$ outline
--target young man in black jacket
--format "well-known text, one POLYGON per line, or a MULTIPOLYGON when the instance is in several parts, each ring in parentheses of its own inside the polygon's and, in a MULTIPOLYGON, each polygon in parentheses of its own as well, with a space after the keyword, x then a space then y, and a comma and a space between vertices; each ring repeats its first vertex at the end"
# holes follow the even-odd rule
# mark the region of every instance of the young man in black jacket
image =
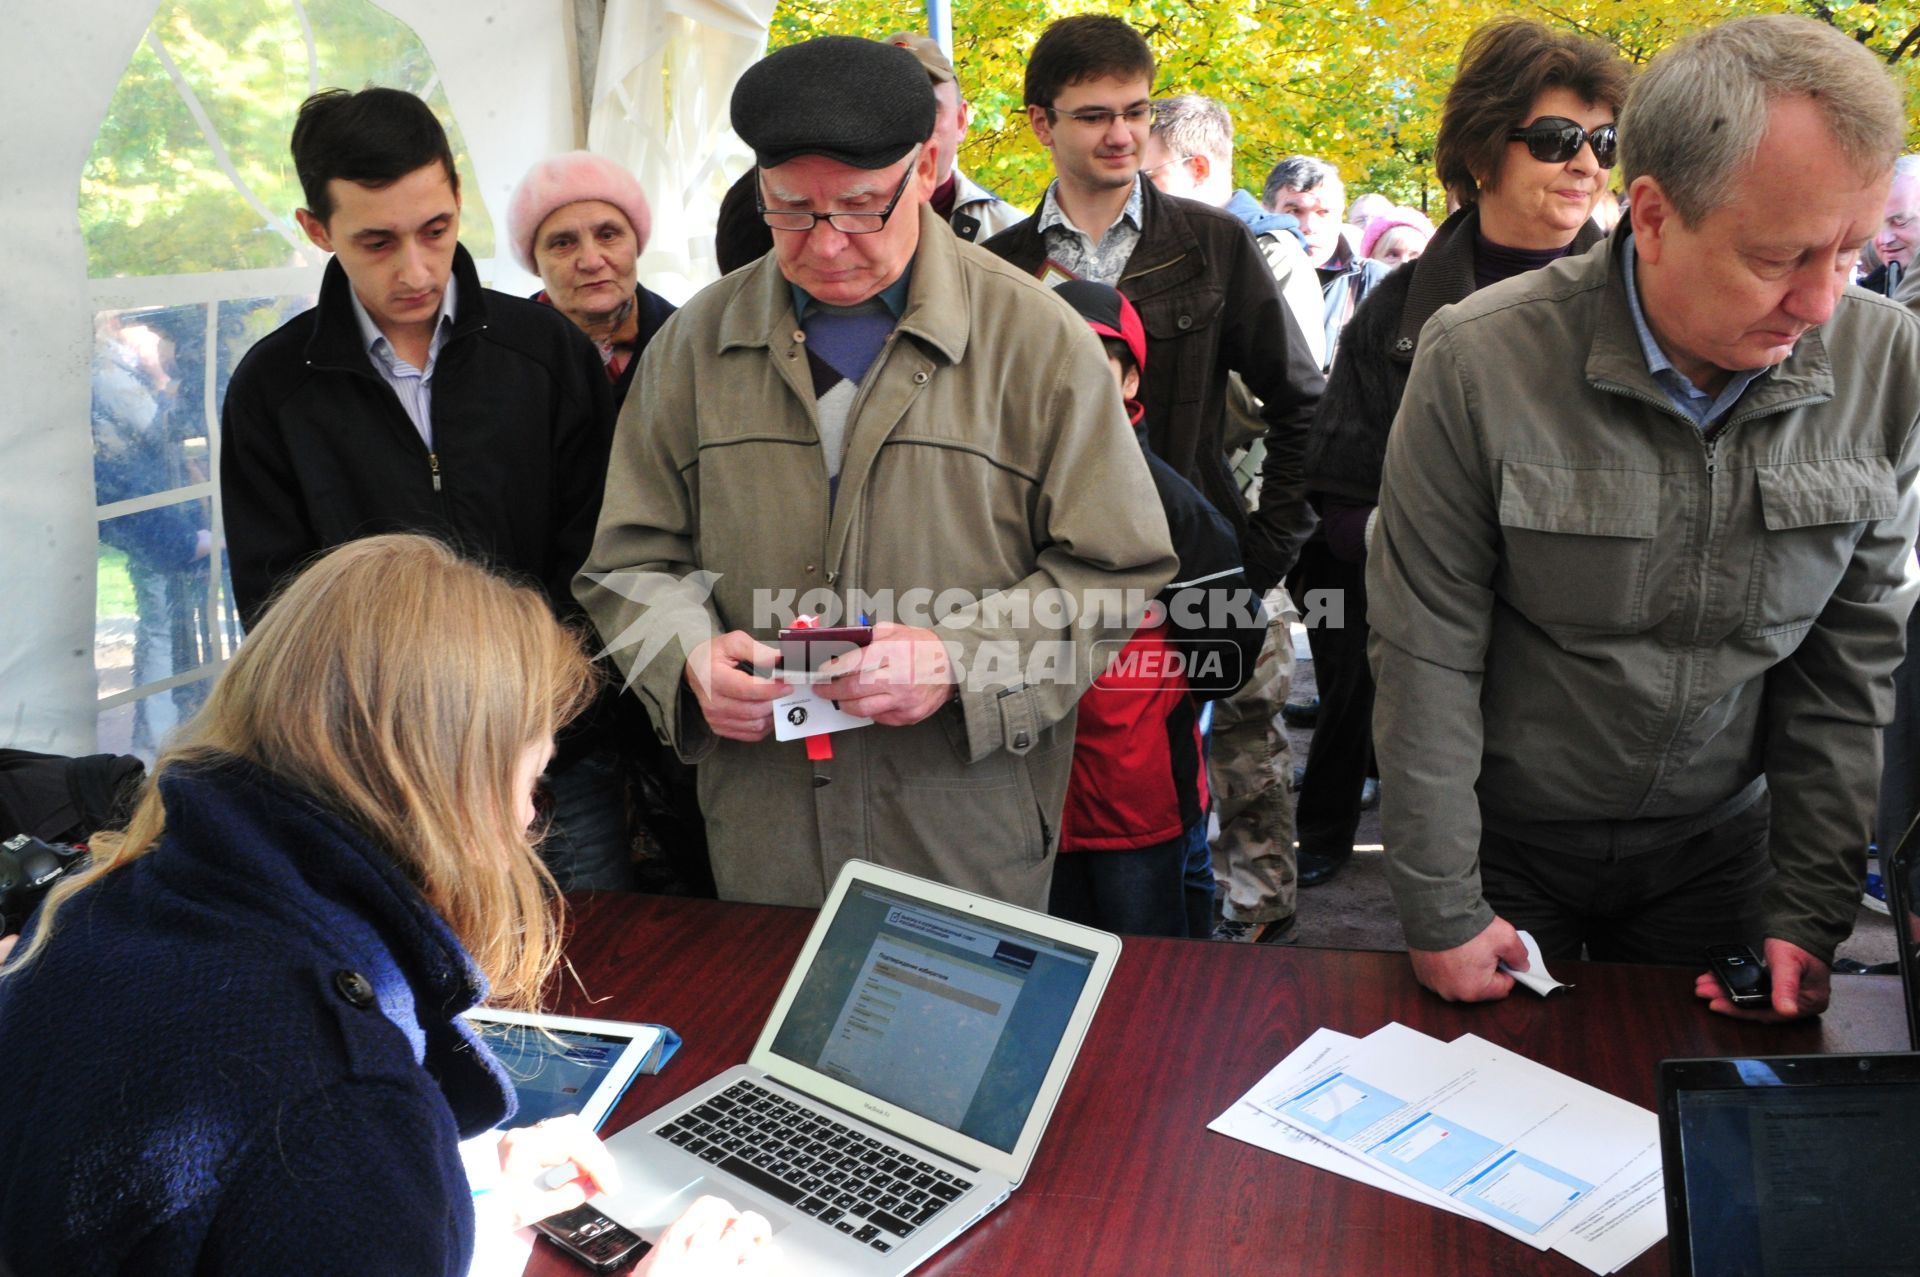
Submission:
MULTIPOLYGON (((1148 352, 1141 395, 1147 444, 1232 522, 1250 583, 1264 595, 1288 573, 1313 520, 1304 498, 1302 450, 1325 379, 1298 323, 1284 303, 1266 259, 1242 220, 1222 208, 1162 194, 1140 169, 1152 122, 1153 54, 1140 33, 1116 16, 1082 15, 1057 20, 1041 37, 1027 66, 1024 93, 1031 126, 1053 155, 1056 177, 1034 215, 989 240, 983 247, 1049 282, 1081 277, 1116 288, 1137 309, 1145 328, 1148 352), (1230 375, 1236 372, 1259 400, 1266 431, 1259 505, 1250 512, 1228 464, 1226 435, 1230 375)), ((1213 868, 1231 887, 1222 938, 1278 939, 1290 934, 1293 921, 1293 851, 1284 788, 1261 805, 1260 834, 1213 868)), ((1270 757, 1262 778, 1248 778, 1249 799, 1273 778, 1270 757)))
MULTIPOLYGON (((424 101, 399 90, 317 93, 301 106, 291 146, 307 205, 295 214, 312 243, 330 253, 317 304, 256 344, 235 370, 223 407, 220 482, 235 598, 243 623, 256 622, 281 584, 321 551, 376 532, 413 531, 438 535, 463 552, 541 586, 561 617, 578 614, 569 583, 591 546, 603 489, 614 413, 610 387, 596 351, 572 323, 553 309, 481 287, 471 256, 458 243, 460 192, 445 132, 424 101)), ((570 734, 547 777, 557 824, 550 858, 564 887, 628 886, 632 870, 616 766, 592 727, 570 734)))
POLYGON ((1263 592, 1285 576, 1312 521, 1305 499, 1301 464, 1306 434, 1325 381, 1254 240, 1238 217, 1195 201, 1166 197, 1140 175, 1140 157, 1150 131, 1155 60, 1143 37, 1120 18, 1081 14, 1052 23, 1036 45, 1026 71, 1025 96, 1031 127, 1053 154, 1056 178, 1035 214, 989 240, 983 247, 1046 281, 1084 277, 1117 288, 1138 309, 1147 332, 1149 358, 1142 392, 1149 445, 1235 523, 1250 581, 1263 592), (1227 464, 1224 432, 1229 372, 1238 372, 1262 404, 1268 439, 1259 508, 1249 514, 1227 464))

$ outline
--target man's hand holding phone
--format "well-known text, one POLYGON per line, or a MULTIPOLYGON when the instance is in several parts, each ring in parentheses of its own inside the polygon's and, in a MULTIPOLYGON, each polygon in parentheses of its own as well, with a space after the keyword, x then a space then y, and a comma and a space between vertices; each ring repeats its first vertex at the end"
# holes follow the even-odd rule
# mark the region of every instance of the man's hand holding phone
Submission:
POLYGON ((1708 1001, 1710 1010, 1730 1017, 1765 1022, 1777 1022, 1818 1015, 1826 1011, 1831 995, 1830 966, 1793 943, 1771 937, 1764 942, 1764 972, 1771 984, 1757 999, 1749 995, 1738 1001, 1733 992, 1740 982, 1739 967, 1748 965, 1754 956, 1745 946, 1716 946, 1708 952, 1714 969, 1703 973, 1696 979, 1696 995, 1708 1001), (1727 954, 1737 949, 1742 963, 1732 965, 1727 954))
POLYGON ((754 670, 772 670, 780 653, 741 630, 733 630, 702 642, 689 654, 684 675, 712 731, 723 738, 746 742, 762 740, 772 731, 773 702, 789 693, 787 685, 776 679, 757 675, 754 670))
POLYGON ((818 690, 843 710, 888 726, 909 726, 930 716, 952 697, 955 685, 954 669, 943 640, 931 630, 887 622, 874 626, 872 639, 864 647, 841 654, 820 667, 820 672, 832 678, 818 690))

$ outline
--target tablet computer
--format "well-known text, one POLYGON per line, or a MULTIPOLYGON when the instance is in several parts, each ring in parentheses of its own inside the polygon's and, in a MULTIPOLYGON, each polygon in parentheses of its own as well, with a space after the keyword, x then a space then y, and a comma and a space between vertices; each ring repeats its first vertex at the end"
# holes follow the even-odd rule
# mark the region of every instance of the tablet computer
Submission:
POLYGON ((656 1025, 476 1008, 465 1016, 514 1081, 519 1107, 510 1124, 519 1127, 564 1114, 578 1113, 597 1131, 637 1074, 646 1071, 664 1036, 656 1025))

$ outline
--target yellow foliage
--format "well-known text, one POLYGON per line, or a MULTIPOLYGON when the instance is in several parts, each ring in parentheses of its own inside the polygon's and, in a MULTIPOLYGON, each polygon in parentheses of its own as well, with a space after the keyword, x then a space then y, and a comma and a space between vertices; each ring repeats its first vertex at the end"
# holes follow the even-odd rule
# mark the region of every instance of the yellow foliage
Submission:
MULTIPOLYGON (((1047 155, 1032 137, 1022 108, 1021 87, 1027 51, 1051 20, 1071 13, 1108 12, 1124 17, 1144 33, 1160 62, 1155 95, 1198 92, 1220 99, 1235 116, 1235 178, 1257 195, 1274 161, 1305 152, 1333 161, 1346 177, 1349 198, 1370 190, 1439 213, 1445 201, 1430 168, 1439 108, 1467 34, 1492 20, 1519 15, 1605 41, 1637 66, 1677 39, 1731 17, 1758 12, 1797 12, 1830 23, 1890 61, 1908 96, 1910 121, 1920 104, 1920 0, 1826 4, 1795 0, 1531 0, 1365 0, 1332 4, 1298 0, 1134 0, 1104 4, 1083 0, 953 0, 955 66, 977 116, 960 160, 969 173, 1023 208, 1037 203, 1052 172, 1047 155)), ((925 7, 914 0, 782 0, 774 16, 772 47, 830 33, 882 36, 899 29, 924 29, 925 7)))

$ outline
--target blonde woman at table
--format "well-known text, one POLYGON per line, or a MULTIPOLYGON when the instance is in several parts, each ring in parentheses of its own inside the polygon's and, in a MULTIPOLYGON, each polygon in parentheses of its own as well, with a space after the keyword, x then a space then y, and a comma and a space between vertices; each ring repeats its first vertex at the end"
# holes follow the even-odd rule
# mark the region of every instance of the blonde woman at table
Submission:
MULTIPOLYGON (((382 536, 347 544, 304 571, 266 611, 196 716, 162 755, 127 830, 95 838, 91 866, 53 889, 0 973, 0 1271, 25 1274, 466 1273, 475 1249, 611 1186, 613 1161, 583 1123, 559 1121, 510 1133, 502 1143, 503 1188, 475 1201, 455 1146, 511 1116, 514 1091, 500 1066, 458 1016, 477 1003, 534 1007, 559 957, 560 907, 529 837, 533 789, 555 733, 591 693, 590 665, 543 599, 419 536, 382 536)), ((767 1221, 703 1198, 640 1266, 655 1276, 764 1269, 767 1221)))

